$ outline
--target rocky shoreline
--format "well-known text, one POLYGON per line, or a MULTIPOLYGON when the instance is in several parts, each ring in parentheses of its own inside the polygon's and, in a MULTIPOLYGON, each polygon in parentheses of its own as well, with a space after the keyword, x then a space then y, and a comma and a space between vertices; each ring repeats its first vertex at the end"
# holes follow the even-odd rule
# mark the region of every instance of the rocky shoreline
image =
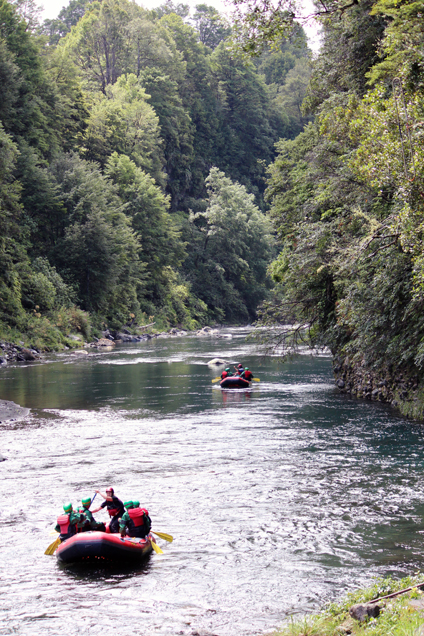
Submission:
POLYGON ((359 398, 387 403, 396 408, 404 415, 419 420, 424 419, 424 390, 416 369, 412 370, 407 368, 395 370, 389 367, 380 369, 376 371, 368 366, 364 357, 358 361, 347 357, 335 356, 333 360, 333 371, 336 385, 340 392, 359 398))
MULTIPOLYGON (((101 338, 94 337, 91 342, 85 342, 78 334, 70 334, 67 338, 76 346, 70 347, 66 347, 63 349, 75 353, 85 353, 87 348, 95 348, 99 349, 107 347, 112 347, 117 344, 124 343, 135 343, 148 341, 154 339, 186 336, 190 334, 198 336, 213 336, 219 338, 232 338, 230 334, 221 335, 218 329, 206 326, 194 332, 176 328, 172 328, 167 331, 157 332, 147 332, 140 334, 134 334, 128 329, 124 328, 119 331, 113 331, 107 330, 102 332, 101 338)), ((0 366, 5 365, 9 362, 31 362, 42 358, 42 351, 34 347, 25 348, 22 341, 18 343, 0 342, 0 366)), ((142 330, 145 327, 137 327, 136 329, 142 330)))

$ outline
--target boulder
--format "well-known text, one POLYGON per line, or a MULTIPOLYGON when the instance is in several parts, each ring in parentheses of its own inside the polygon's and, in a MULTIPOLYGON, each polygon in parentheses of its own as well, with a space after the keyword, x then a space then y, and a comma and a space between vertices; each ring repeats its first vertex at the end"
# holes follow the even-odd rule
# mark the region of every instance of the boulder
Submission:
POLYGON ((88 355, 88 352, 85 350, 76 350, 71 352, 73 353, 71 354, 78 355, 88 355))
POLYGON ((115 334, 115 340, 120 340, 123 342, 132 342, 132 336, 127 335, 125 331, 123 329, 122 332, 119 332, 115 334))
POLYGON ((97 347, 110 347, 115 345, 115 343, 111 340, 107 338, 101 338, 96 344, 97 347))
POLYGON ((217 329, 213 329, 207 326, 204 327, 196 332, 196 335, 199 336, 210 336, 219 334, 217 329))
POLYGON ((365 604, 360 604, 354 605, 349 609, 349 613, 351 617, 360 622, 362 622, 369 618, 375 618, 379 616, 380 612, 381 606, 376 603, 369 603, 365 604))
POLYGON ((21 348, 21 349, 17 356, 17 360, 22 361, 33 361, 39 358, 40 356, 35 352, 30 351, 29 349, 21 348))
POLYGON ((214 358, 207 363, 208 366, 222 366, 226 364, 226 361, 222 359, 218 358, 214 358))

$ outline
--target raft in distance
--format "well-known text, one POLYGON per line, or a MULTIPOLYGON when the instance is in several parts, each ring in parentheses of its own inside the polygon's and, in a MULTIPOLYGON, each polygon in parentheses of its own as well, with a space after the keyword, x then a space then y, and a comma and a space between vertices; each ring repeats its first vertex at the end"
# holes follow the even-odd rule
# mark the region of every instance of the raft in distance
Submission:
POLYGON ((239 376, 231 376, 223 379, 220 383, 220 387, 225 389, 232 388, 250 388, 250 382, 239 376))

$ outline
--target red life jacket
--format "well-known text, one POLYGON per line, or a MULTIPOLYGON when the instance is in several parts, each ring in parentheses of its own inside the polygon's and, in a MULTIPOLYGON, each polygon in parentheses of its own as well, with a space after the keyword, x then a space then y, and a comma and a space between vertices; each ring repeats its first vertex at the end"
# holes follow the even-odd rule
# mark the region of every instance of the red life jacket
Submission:
POLYGON ((244 372, 244 376, 247 381, 251 381, 251 380, 253 377, 252 371, 248 370, 244 372))
POLYGON ((57 523, 60 527, 60 534, 67 535, 69 531, 70 522, 69 524, 70 517, 70 514, 61 514, 57 519, 57 523))
POLYGON ((148 517, 148 511, 139 507, 135 508, 132 508, 127 511, 129 515, 135 526, 135 527, 139 527, 143 525, 144 525, 144 517, 145 513, 148 517))
POLYGON ((113 516, 117 515, 120 510, 119 508, 114 509, 116 508, 109 509, 109 508, 107 509, 110 516, 111 517, 115 517, 113 516))
POLYGON ((224 379, 228 376, 228 372, 227 371, 223 371, 222 375, 221 373, 221 378, 224 379))

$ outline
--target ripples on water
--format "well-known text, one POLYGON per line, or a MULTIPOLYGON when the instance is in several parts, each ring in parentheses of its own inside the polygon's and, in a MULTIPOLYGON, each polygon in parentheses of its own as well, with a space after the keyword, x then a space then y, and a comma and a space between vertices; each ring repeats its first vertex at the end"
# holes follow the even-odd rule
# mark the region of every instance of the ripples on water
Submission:
POLYGON ((165 340, 118 348, 111 353, 91 354, 82 359, 70 355, 56 356, 37 366, 13 367, 0 371, 0 397, 34 409, 26 421, 0 425, 1 451, 9 460, 0 464, 3 494, 0 507, 0 529, 2 536, 0 586, 1 634, 42 635, 104 634, 107 629, 123 635, 191 635, 199 632, 223 636, 253 636, 278 626, 291 614, 309 611, 378 575, 411 573, 422 566, 423 506, 422 502, 423 428, 399 417, 386 406, 348 399, 333 388, 330 358, 303 356, 282 366, 273 358, 262 361, 240 330, 231 341, 191 338, 165 340), (121 498, 138 497, 150 511, 156 529, 175 535, 174 544, 162 544, 164 556, 152 555, 148 562, 134 571, 63 569, 42 552, 54 539, 49 533, 63 502, 89 494, 112 483, 121 498), (222 391, 210 383, 215 374, 204 362, 216 356, 246 363, 262 380, 249 391, 222 391))

